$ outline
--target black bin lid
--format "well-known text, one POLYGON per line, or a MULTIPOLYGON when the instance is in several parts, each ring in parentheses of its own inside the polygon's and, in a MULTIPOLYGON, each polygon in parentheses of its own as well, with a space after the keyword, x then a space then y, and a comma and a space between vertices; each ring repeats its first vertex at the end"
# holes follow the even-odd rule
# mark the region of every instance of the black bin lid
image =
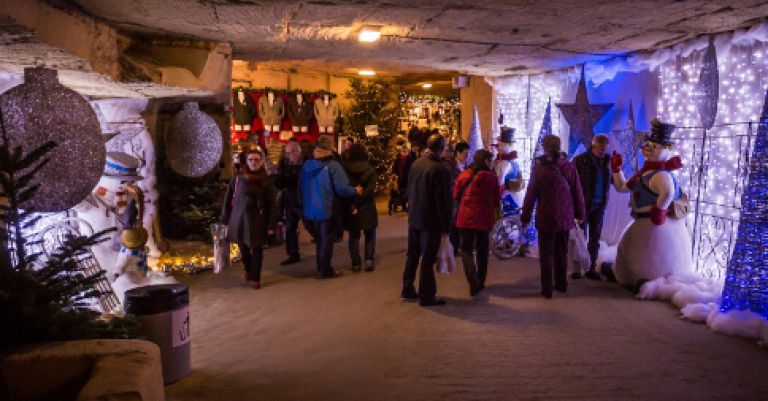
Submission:
POLYGON ((126 314, 143 315, 154 314, 172 311, 188 305, 189 303, 189 289, 186 284, 178 283, 172 284, 164 284, 136 287, 125 292, 124 303, 126 314))

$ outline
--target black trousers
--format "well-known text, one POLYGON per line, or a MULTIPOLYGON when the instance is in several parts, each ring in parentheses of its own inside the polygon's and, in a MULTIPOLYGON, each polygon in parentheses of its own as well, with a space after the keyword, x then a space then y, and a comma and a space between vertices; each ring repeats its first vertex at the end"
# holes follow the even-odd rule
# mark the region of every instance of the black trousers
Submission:
POLYGON ((434 268, 440 244, 441 236, 440 232, 420 230, 409 226, 408 233, 408 239, 406 261, 403 276, 403 290, 413 290, 416 275, 416 271, 420 262, 419 288, 418 292, 419 296, 422 301, 429 301, 434 299, 436 294, 436 284, 434 268))
POLYGON ((569 231, 538 231, 539 239, 539 246, 541 278, 541 286, 543 292, 551 293, 553 289, 553 280, 554 282, 554 288, 563 291, 567 291, 567 247, 569 236, 569 231))
POLYGON ((606 206, 603 204, 597 204, 592 206, 588 212, 585 220, 581 226, 588 238, 588 244, 587 246, 591 261, 591 265, 590 270, 594 270, 600 246, 599 241, 601 234, 606 206))
POLYGON ((350 256, 352 260, 352 264, 357 266, 361 265, 361 262, 359 246, 359 241, 362 233, 365 237, 364 246, 364 255, 366 261, 371 261, 375 259, 376 228, 363 230, 355 229, 349 230, 348 248, 350 256))
POLYGON ((461 237, 460 229, 456 227, 455 222, 456 221, 454 221, 451 227, 450 233, 449 234, 449 238, 450 242, 454 249, 454 253, 458 253, 460 251, 461 237))
POLYGON ((288 209, 286 212, 286 236, 285 240, 286 246, 286 252, 289 257, 298 259, 300 258, 298 238, 299 223, 301 219, 301 213, 297 210, 288 209))
POLYGON ((470 285, 473 279, 472 276, 477 273, 478 284, 484 285, 486 280, 489 255, 489 232, 470 229, 460 229, 461 239, 461 255, 466 277, 470 285))
POLYGON ((242 243, 238 243, 238 245, 247 276, 250 281, 261 281, 261 274, 263 259, 263 248, 260 246, 248 246, 242 243))
POLYGON ((334 270, 331 265, 331 261, 333 252, 333 247, 336 237, 336 222, 332 218, 327 220, 307 221, 312 226, 316 241, 316 262, 319 275, 329 276, 334 274, 334 270))

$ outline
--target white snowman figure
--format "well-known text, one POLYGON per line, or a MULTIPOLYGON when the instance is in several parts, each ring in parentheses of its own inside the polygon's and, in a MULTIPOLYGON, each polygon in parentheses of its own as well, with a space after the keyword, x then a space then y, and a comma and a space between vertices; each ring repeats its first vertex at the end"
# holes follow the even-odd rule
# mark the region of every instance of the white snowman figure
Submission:
POLYGON ((505 216, 509 215, 518 214, 523 202, 522 181, 522 172, 517 161, 517 153, 513 148, 515 142, 514 137, 515 129, 506 126, 502 126, 500 140, 498 147, 498 152, 496 157, 497 163, 494 169, 501 189, 501 197, 502 211, 505 216))
POLYGON ((621 192, 631 192, 630 200, 631 214, 635 219, 624 232, 618 246, 614 272, 616 280, 621 284, 638 290, 643 283, 657 278, 673 276, 688 277, 693 273, 691 254, 691 241, 684 217, 673 212, 673 202, 681 198, 680 186, 673 172, 683 166, 679 156, 673 156, 671 136, 675 128, 673 124, 665 124, 654 118, 650 135, 645 138, 645 145, 641 148, 645 161, 641 170, 627 181, 622 173, 623 157, 615 151, 611 159, 611 166, 617 190, 621 192))
POLYGON ((93 226, 96 231, 111 227, 117 227, 117 231, 110 240, 96 246, 92 249, 102 268, 106 270, 108 278, 112 281, 121 275, 128 273, 132 276, 143 277, 146 272, 146 231, 143 227, 144 213, 144 192, 134 184, 144 178, 137 173, 142 161, 123 152, 107 152, 105 171, 92 195, 76 208, 79 215, 93 226), (144 236, 144 240, 135 241, 137 237, 131 238, 130 233, 123 235, 126 230, 136 232, 144 236), (135 240, 127 246, 121 241, 121 237, 135 240))

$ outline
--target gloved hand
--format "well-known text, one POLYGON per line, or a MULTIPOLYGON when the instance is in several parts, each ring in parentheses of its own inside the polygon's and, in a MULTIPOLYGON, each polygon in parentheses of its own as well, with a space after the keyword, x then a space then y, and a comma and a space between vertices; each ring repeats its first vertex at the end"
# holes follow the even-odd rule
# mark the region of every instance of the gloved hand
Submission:
POLYGON ((613 173, 618 173, 621 169, 623 165, 624 161, 622 155, 614 151, 610 160, 610 166, 613 173))
POLYGON ((654 205, 653 205, 650 212, 650 216, 651 220, 654 225, 663 225, 666 220, 669 209, 661 209, 654 205))

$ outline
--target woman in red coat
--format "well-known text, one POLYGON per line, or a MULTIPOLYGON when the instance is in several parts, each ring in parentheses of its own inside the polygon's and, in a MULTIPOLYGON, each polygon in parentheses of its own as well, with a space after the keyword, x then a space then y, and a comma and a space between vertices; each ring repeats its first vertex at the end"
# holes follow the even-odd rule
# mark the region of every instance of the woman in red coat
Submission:
POLYGON ((472 165, 458 176, 454 188, 453 196, 459 203, 456 225, 460 233, 461 256, 466 276, 470 286, 470 293, 473 297, 484 288, 487 271, 489 248, 489 234, 495 222, 496 209, 498 208, 500 196, 497 177, 491 169, 493 157, 491 153, 485 150, 479 150, 474 153, 472 165))

